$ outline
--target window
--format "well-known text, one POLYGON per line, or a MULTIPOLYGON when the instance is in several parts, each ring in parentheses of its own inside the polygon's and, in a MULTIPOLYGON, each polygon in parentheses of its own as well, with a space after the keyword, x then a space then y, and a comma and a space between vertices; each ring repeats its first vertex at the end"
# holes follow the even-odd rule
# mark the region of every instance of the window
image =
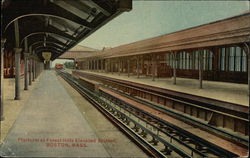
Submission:
POLYGON ((213 70, 213 54, 210 50, 209 53, 208 59, 209 57, 208 62, 209 60, 208 65, 208 70, 213 70))
POLYGON ((247 70, 247 58, 246 54, 244 50, 242 50, 242 72, 246 72, 247 70))
POLYGON ((241 63, 242 55, 242 51, 240 47, 236 47, 235 52, 235 71, 241 71, 241 67, 242 61, 241 63))
POLYGON ((222 48, 221 50, 220 57, 221 61, 219 62, 221 63, 220 68, 221 71, 225 71, 225 48, 222 48))
POLYGON ((234 71, 235 63, 234 64, 235 54, 235 48, 234 47, 230 47, 229 52, 229 71, 234 71))
POLYGON ((246 72, 246 66, 247 58, 245 53, 244 50, 239 47, 228 47, 226 48, 221 48, 220 59, 220 70, 222 71, 226 71, 227 69, 225 68, 228 68, 228 71, 245 72, 246 72), (227 54, 226 52, 227 49, 227 54))

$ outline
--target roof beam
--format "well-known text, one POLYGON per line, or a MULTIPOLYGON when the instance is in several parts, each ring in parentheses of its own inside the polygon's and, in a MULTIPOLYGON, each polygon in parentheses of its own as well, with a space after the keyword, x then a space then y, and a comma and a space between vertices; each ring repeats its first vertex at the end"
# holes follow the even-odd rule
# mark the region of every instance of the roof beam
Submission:
MULTIPOLYGON (((63 46, 61 45, 59 45, 56 43, 48 41, 46 41, 46 45, 48 46, 52 46, 57 48, 63 50, 63 46)), ((43 45, 44 41, 39 41, 34 43, 30 46, 33 47, 34 47, 38 46, 43 45)))
POLYGON ((85 3, 94 8, 96 8, 96 9, 101 11, 104 15, 109 16, 112 14, 106 9, 105 8, 103 5, 99 4, 96 3, 91 0, 83 0, 83 3, 85 3))
POLYGON ((47 46, 45 47, 42 45, 35 47, 33 49, 35 52, 37 49, 46 48, 51 48, 56 50, 62 52, 63 50, 53 46, 47 46))
POLYGON ((63 53, 58 50, 53 48, 43 47, 45 48, 42 48, 36 49, 36 53, 42 52, 45 51, 49 51, 57 53, 55 54, 59 54, 63 53))
MULTIPOLYGON (((14 9, 13 12, 17 13, 13 15, 16 15, 14 16, 9 16, 5 18, 7 19, 3 21, 8 21, 8 23, 6 24, 4 24, 4 34, 6 31, 13 22, 19 19, 26 18, 24 17, 39 16, 52 17, 68 21, 73 22, 79 25, 83 26, 88 29, 91 30, 95 27, 90 23, 84 19, 80 18, 80 17, 73 14, 64 9, 50 3, 47 7, 45 7, 42 9, 38 7, 34 6, 32 9, 34 10, 18 10, 18 11, 14 9)), ((11 12, 10 9, 9 12, 11 12)))
POLYGON ((55 0, 51 0, 51 2, 55 4, 73 14, 75 14, 75 15, 84 19, 88 19, 91 15, 92 16, 90 13, 91 12, 91 8, 87 7, 89 6, 83 5, 78 5, 80 4, 74 1, 69 1, 55 0))

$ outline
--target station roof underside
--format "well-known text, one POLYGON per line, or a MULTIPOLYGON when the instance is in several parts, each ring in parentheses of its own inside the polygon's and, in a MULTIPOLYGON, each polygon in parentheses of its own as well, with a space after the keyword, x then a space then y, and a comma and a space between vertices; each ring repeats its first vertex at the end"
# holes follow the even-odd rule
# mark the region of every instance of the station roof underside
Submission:
POLYGON ((55 59, 71 48, 105 24, 123 12, 128 11, 132 9, 132 0, 65 0, 4 0, 2 3, 2 15, 1 38, 6 38, 5 49, 10 50, 14 48, 21 48, 26 52, 24 53, 36 54, 39 59, 43 61, 42 53, 44 51, 52 53, 51 61, 55 59))
POLYGON ((241 43, 250 41, 250 12, 248 12, 237 16, 226 19, 214 22, 191 28, 168 34, 161 36, 148 39, 112 48, 102 51, 97 51, 92 53, 85 57, 77 60, 79 61, 83 61, 87 59, 96 58, 113 58, 130 56, 146 54, 154 53, 167 52, 172 52, 186 50, 197 50, 217 46, 232 45, 236 45, 241 43))

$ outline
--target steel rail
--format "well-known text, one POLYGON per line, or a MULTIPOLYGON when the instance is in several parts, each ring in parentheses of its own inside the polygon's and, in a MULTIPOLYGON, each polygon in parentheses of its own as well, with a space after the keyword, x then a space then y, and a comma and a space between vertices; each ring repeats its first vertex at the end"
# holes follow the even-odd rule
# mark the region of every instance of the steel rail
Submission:
MULTIPOLYGON (((141 112, 150 117, 160 122, 165 126, 167 125, 174 130, 179 132, 178 136, 179 135, 185 138, 188 137, 194 142, 198 140, 199 144, 203 147, 205 146, 206 147, 213 153, 220 156, 227 157, 236 157, 237 155, 226 150, 209 142, 198 137, 182 129, 156 117, 152 115, 151 114, 141 110, 123 101, 116 98, 115 99, 115 100, 119 100, 122 104, 124 104, 128 105, 134 109, 141 112)), ((163 140, 155 135, 154 135, 149 131, 145 128, 136 122, 131 120, 131 118, 126 118, 128 119, 145 131, 146 131, 155 137, 162 142, 167 146, 171 146, 171 149, 174 149, 174 151, 184 157, 188 157, 187 155, 177 148, 177 149, 172 146, 168 142, 164 142, 164 140, 163 140), (184 155, 181 155, 182 154, 184 155)), ((203 153, 198 153, 200 152, 195 149, 192 149, 197 153, 203 156, 204 157, 203 153)), ((115 97, 107 93, 104 95, 111 97, 109 98, 115 97)), ((162 132, 166 133, 158 127, 154 126, 156 128, 162 132)), ((111 106, 112 111, 117 111, 115 112, 120 113, 112 107, 111 106)), ((95 98, 100 101, 101 100, 96 98, 98 98, 101 97, 95 95, 95 98)), ((104 92, 102 91, 102 94, 106 93, 104 92)), ((191 147, 185 146, 189 148, 191 147)), ((153 126, 152 123, 151 125, 153 126)), ((93 93, 92 91, 91 93, 93 93)), ((79 84, 78 85, 79 87, 79 84)))
POLYGON ((160 157, 167 157, 148 143, 141 137, 132 130, 131 130, 120 121, 114 117, 114 116, 109 113, 107 113, 107 110, 106 110, 96 101, 97 97, 95 94, 93 98, 93 96, 90 95, 93 95, 93 92, 90 92, 88 89, 84 88, 79 84, 73 80, 68 78, 70 77, 68 76, 67 76, 61 72, 59 71, 57 71, 58 74, 75 89, 85 98, 93 105, 107 118, 117 127, 122 131, 130 138, 141 148, 149 155, 157 158, 160 157), (95 99, 93 99, 94 97, 95 99))
POLYGON ((151 117, 149 118, 156 120, 153 122, 157 122, 160 123, 164 126, 166 126, 171 129, 177 132, 174 133, 179 133, 177 134, 183 137, 186 137, 190 138, 192 142, 198 142, 196 143, 201 145, 199 146, 206 147, 212 152, 217 155, 221 156, 222 157, 237 157, 237 155, 220 147, 205 140, 183 129, 170 123, 147 112, 134 106, 135 105, 128 104, 128 103, 121 100, 117 98, 116 98, 110 94, 107 93, 102 91, 104 93, 110 97, 114 99, 119 100, 121 103, 133 108, 135 110, 139 112, 144 114, 145 115, 151 117))
POLYGON ((131 96, 123 92, 117 90, 113 88, 107 86, 103 86, 106 88, 114 92, 126 97, 135 101, 141 103, 150 107, 154 109, 170 115, 178 119, 193 125, 195 125, 199 127, 201 127, 215 133, 219 131, 220 132, 227 138, 232 139, 232 140, 245 145, 248 145, 249 141, 248 138, 244 138, 240 136, 230 133, 222 129, 219 129, 215 127, 193 118, 180 113, 170 109, 165 108, 161 106, 142 99, 131 96))
MULTIPOLYGON (((143 102, 147 104, 145 105, 150 105, 151 107, 161 111, 163 112, 167 112, 168 113, 176 116, 180 119, 186 119, 186 121, 189 121, 194 123, 203 128, 211 131, 233 140, 245 144, 243 145, 248 145, 249 142, 248 139, 246 139, 237 135, 228 132, 222 129, 217 128, 213 126, 191 118, 183 115, 172 110, 167 109, 156 105, 145 101, 141 99, 139 102, 143 102)), ((173 98, 161 95, 145 90, 134 87, 128 86, 130 85, 125 85, 125 83, 119 83, 119 82, 115 80, 107 79, 107 77, 100 76, 91 74, 86 74, 93 77, 100 78, 105 81, 108 82, 123 86, 124 87, 132 88, 133 89, 147 93, 169 99, 177 102, 182 103, 202 109, 216 113, 230 117, 236 119, 249 123, 249 120, 244 118, 242 118, 229 114, 216 110, 211 109, 204 107, 178 99, 173 98)), ((115 90, 118 92, 121 92, 119 91, 115 90)), ((139 100, 138 98, 135 99, 139 100)))

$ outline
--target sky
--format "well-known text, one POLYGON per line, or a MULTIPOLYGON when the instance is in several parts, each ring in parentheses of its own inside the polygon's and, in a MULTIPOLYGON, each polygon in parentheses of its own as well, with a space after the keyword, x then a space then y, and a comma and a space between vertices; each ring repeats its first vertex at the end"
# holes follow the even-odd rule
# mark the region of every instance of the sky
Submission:
POLYGON ((133 8, 130 12, 126 12, 122 14, 115 18, 78 44, 98 49, 102 49, 104 47, 114 47, 125 44, 145 39, 162 35, 181 30, 192 27, 237 15, 249 10, 249 2, 240 0, 236 1, 229 0, 227 1, 160 1, 148 1, 150 0, 142 1, 137 0, 133 2, 133 8))

